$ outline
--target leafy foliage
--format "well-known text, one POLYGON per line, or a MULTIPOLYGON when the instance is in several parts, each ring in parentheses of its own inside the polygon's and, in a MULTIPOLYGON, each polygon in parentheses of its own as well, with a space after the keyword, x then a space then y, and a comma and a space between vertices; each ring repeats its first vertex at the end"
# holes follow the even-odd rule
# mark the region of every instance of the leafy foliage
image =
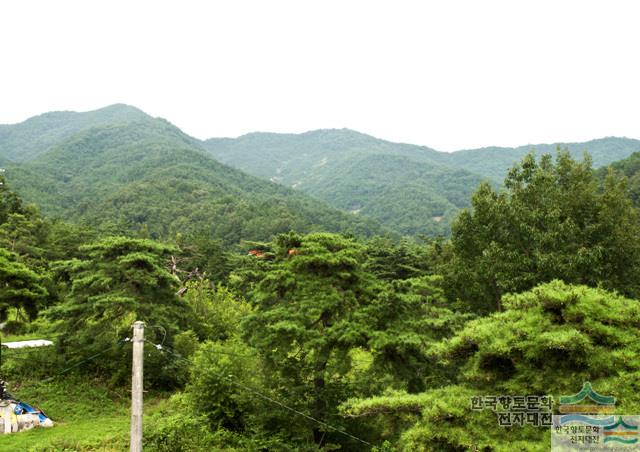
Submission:
POLYGON ((33 320, 37 315, 40 306, 48 294, 46 289, 42 285, 41 278, 34 272, 18 261, 16 255, 0 247, 0 321, 6 321, 9 309, 12 308, 25 311, 29 319, 33 320))
MULTIPOLYGON (((75 348, 92 349, 97 352, 106 347, 115 346, 116 342, 128 336, 132 323, 137 320, 145 321, 148 326, 160 325, 167 334, 166 343, 172 345, 172 336, 179 328, 184 326, 190 315, 189 306, 176 295, 178 281, 166 268, 168 256, 174 248, 144 239, 134 239, 123 237, 112 237, 81 247, 86 257, 62 262, 56 266, 62 281, 67 280, 68 291, 64 295, 64 301, 48 310, 47 317, 56 322, 56 329, 65 335, 60 342, 61 353, 73 353, 75 348)), ((111 371, 115 382, 124 377, 129 359, 119 349, 111 352, 107 360, 94 364, 99 372, 111 371)), ((165 368, 149 373, 151 382, 171 382, 173 369, 165 368)), ((160 365, 150 361, 148 368, 160 365)), ((157 333, 157 340, 164 335, 157 333)))
MULTIPOLYGON (((635 152, 625 159, 611 164, 610 167, 616 174, 626 177, 627 181, 627 192, 629 197, 633 202, 636 207, 640 206, 640 152, 635 152)), ((597 170, 596 175, 602 185, 604 184, 609 172, 609 168, 601 168, 597 170)))
POLYGON ((569 282, 604 286, 634 297, 639 295, 638 276, 640 257, 640 235, 638 213, 625 196, 624 184, 613 177, 608 178, 603 191, 599 191, 588 158, 579 163, 572 160, 567 152, 560 152, 554 164, 550 155, 543 156, 538 163, 531 154, 513 168, 505 181, 505 190, 496 193, 488 184, 481 185, 472 199, 472 210, 463 211, 454 225, 452 241, 454 257, 448 264, 447 279, 450 297, 460 299, 473 310, 483 312, 500 309, 499 301, 504 293, 525 291, 542 282, 558 278, 569 282))
POLYGON ((488 394, 525 395, 529 394, 558 396, 576 393, 585 381, 590 381, 601 393, 615 396, 621 413, 636 412, 640 407, 640 397, 633 383, 640 374, 637 335, 640 330, 640 306, 636 300, 629 300, 603 290, 565 284, 559 281, 553 281, 522 294, 505 296, 502 302, 505 311, 471 321, 452 338, 432 350, 445 364, 457 370, 458 378, 452 384, 413 395, 394 393, 363 400, 352 400, 343 406, 343 412, 350 417, 379 416, 388 417, 390 434, 401 433, 399 444, 402 450, 459 450, 474 446, 479 450, 547 450, 549 441, 548 430, 532 427, 499 428, 496 416, 489 410, 478 412, 471 410, 470 397, 488 394))
MULTIPOLYGON (((326 234, 312 234, 303 238, 286 237, 286 245, 275 252, 282 257, 260 283, 252 297, 256 306, 255 312, 247 317, 245 327, 249 341, 264 358, 268 375, 274 375, 292 390, 287 399, 316 418, 338 422, 333 413, 336 397, 346 390, 344 378, 351 368, 349 350, 362 342, 362 332, 358 330, 354 317, 373 296, 371 283, 362 269, 363 249, 354 242, 338 236, 326 234), (295 245, 297 252, 293 257, 285 253, 295 245)), ((332 432, 324 432, 316 427, 313 433, 314 441, 319 444, 325 436, 333 438, 332 432)))

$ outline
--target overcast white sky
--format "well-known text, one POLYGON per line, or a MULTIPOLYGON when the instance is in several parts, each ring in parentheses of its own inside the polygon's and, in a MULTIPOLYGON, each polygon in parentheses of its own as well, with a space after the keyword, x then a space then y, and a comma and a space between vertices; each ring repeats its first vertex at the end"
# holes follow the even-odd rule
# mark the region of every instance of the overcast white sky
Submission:
POLYGON ((240 135, 252 131, 299 132, 320 128, 351 128, 389 140, 415 143, 446 150, 496 145, 507 146, 560 141, 581 141, 610 135, 640 138, 640 1, 484 1, 245 1, 49 1, 0 2, 0 123, 15 123, 42 112, 54 110, 89 110, 120 102, 134 105, 154 116, 162 116, 197 138, 240 135))

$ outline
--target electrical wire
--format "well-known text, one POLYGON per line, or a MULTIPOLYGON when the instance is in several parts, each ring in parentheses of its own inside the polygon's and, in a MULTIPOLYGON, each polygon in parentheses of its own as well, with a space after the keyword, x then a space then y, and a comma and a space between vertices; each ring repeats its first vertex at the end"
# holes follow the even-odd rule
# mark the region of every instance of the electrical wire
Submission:
MULTIPOLYGON (((229 375, 227 376, 219 375, 231 384, 250 392, 259 397, 267 401, 277 405, 285 409, 327 428, 364 444, 372 447, 374 445, 345 431, 340 429, 289 406, 260 392, 255 389, 238 382, 234 380, 234 375, 229 375)), ((192 361, 179 355, 179 354, 171 351, 168 347, 164 347, 160 344, 149 343, 152 345, 159 351, 169 353, 173 355, 177 358, 192 365, 194 365, 192 361)))
POLYGON ((163 337, 160 345, 163 345, 166 339, 167 333, 166 329, 163 326, 159 325, 145 325, 146 328, 154 328, 162 330, 163 334, 163 337))
POLYGON ((68 372, 78 367, 84 363, 88 362, 104 354, 113 349, 114 346, 123 344, 132 340, 128 337, 118 341, 114 344, 111 345, 107 348, 87 358, 80 361, 73 365, 68 367, 57 373, 52 376, 42 380, 42 382, 47 382, 51 381, 59 376, 68 372))
MULTIPOLYGON (((277 405, 283 408, 329 429, 369 446, 373 447, 372 444, 332 425, 320 420, 289 406, 273 398, 266 395, 255 389, 236 381, 233 375, 223 376, 225 375, 219 375, 233 385, 249 392, 269 402, 277 405)), ((128 337, 118 341, 106 348, 64 369, 50 377, 42 380, 42 382, 48 382, 74 369, 87 362, 91 361, 113 349, 117 345, 121 345, 132 340, 128 337)), ((168 353, 193 366, 193 361, 183 357, 169 348, 163 345, 164 337, 161 344, 154 344, 147 340, 143 341, 152 345, 155 349, 164 353, 168 353)), ((251 355, 244 355, 220 351, 215 353, 241 357, 254 357, 251 355)), ((21 358, 13 357, 19 359, 21 358)))
MULTIPOLYGON (((148 343, 158 350, 164 350, 176 356, 180 356, 179 354, 171 351, 170 347, 165 346, 162 344, 154 344, 151 341, 144 339, 144 342, 148 343)), ((221 351, 210 351, 214 354, 219 354, 238 357, 255 358, 255 355, 242 354, 238 354, 229 352, 221 351)), ((180 358, 183 359, 185 358, 180 358)))

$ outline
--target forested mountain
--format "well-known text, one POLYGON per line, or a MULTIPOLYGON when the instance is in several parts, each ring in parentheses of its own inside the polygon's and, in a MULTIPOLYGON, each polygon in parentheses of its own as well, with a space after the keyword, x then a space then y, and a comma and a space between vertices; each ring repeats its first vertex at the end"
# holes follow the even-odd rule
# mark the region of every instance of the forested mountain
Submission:
POLYGON ((326 175, 322 180, 314 179, 307 186, 307 192, 331 203, 333 206, 372 218, 393 229, 406 235, 429 234, 447 234, 452 220, 459 209, 467 207, 472 193, 481 181, 480 177, 463 170, 454 169, 434 164, 426 164, 414 158, 401 156, 379 154, 360 157, 326 175))
MULTIPOLYGON (((453 217, 460 209, 469 206, 470 195, 484 178, 500 185, 508 169, 534 148, 536 154, 555 151, 557 145, 524 146, 517 148, 487 148, 446 153, 420 146, 390 142, 350 130, 319 130, 298 134, 252 133, 235 139, 215 138, 202 142, 185 134, 164 120, 152 118, 134 107, 118 104, 90 112, 50 112, 14 125, 0 125, 0 165, 9 169, 9 179, 27 200, 39 202, 45 213, 126 230, 148 228, 153 235, 163 235, 179 229, 182 223, 194 229, 217 218, 214 234, 233 242, 241 232, 230 224, 239 221, 246 227, 250 238, 265 238, 290 226, 302 231, 319 230, 367 232, 378 231, 375 221, 392 231, 407 235, 448 235, 453 217), (255 187, 259 182, 217 163, 204 154, 247 173, 296 190, 298 194, 267 183, 255 187), (301 191, 348 213, 338 213, 302 195, 301 191), (261 232, 252 223, 261 224, 265 215, 273 227, 261 232), (233 210, 240 218, 221 212, 233 210), (160 184, 151 191, 149 181, 160 184), (165 197, 173 202, 158 204, 165 197)), ((596 167, 621 159, 640 148, 640 141, 623 138, 605 138, 588 142, 567 144, 574 158, 589 151, 596 167)))
POLYGON ((465 168, 471 171, 496 180, 501 181, 512 166, 527 154, 533 151, 538 157, 546 153, 554 154, 557 148, 568 148, 573 158, 580 159, 586 153, 590 154, 595 168, 605 166, 617 160, 623 159, 634 152, 640 151, 640 140, 614 137, 607 137, 580 143, 560 143, 527 145, 514 148, 494 147, 457 151, 449 154, 445 160, 449 164, 465 168))
POLYGON ((586 382, 616 400, 616 410, 633 413, 640 409, 640 394, 627 382, 639 379, 640 211, 634 207, 620 173, 634 178, 640 165, 639 153, 613 165, 614 171, 593 171, 590 159, 575 161, 566 150, 539 158, 528 154, 510 170, 502 188, 482 182, 466 200, 451 195, 474 183, 475 174, 427 160, 430 150, 409 148, 404 155, 362 152, 309 182, 319 191, 333 185, 346 187, 344 198, 331 194, 346 209, 356 209, 346 194, 355 193, 387 209, 368 213, 400 228, 414 223, 418 234, 423 216, 437 208, 419 196, 410 208, 411 194, 431 190, 437 202, 472 206, 456 216, 450 239, 418 240, 366 236, 383 231, 360 215, 339 212, 298 191, 251 176, 218 162, 196 141, 166 121, 143 116, 135 120, 87 128, 68 136, 27 162, 8 162, 0 180, 0 309, 2 342, 49 337, 56 346, 28 352, 3 351, 3 378, 12 394, 41 406, 58 426, 34 431, 32 436, 0 435, 0 449, 63 450, 126 449, 129 443, 129 397, 132 321, 145 321, 145 415, 144 446, 146 450, 347 450, 351 451, 548 450, 549 428, 537 420, 503 429, 493 409, 477 410, 469 402, 484 394, 545 396, 552 403, 533 414, 550 416, 558 398, 579 390, 586 382), (233 244, 242 239, 257 240, 248 254, 214 240, 233 244), (20 199, 22 195, 46 212, 87 226, 51 219, 20 199), (387 180, 397 181, 390 192, 387 180))
MULTIPOLYGON (((617 162, 613 162, 610 166, 616 174, 623 175, 627 178, 627 191, 629 196, 636 206, 640 206, 640 152, 635 152, 625 159, 617 162)), ((596 174, 601 182, 604 181, 608 173, 608 168, 601 168, 597 170, 596 174)))
POLYGON ((298 134, 253 133, 234 139, 224 138, 207 140, 203 143, 216 159, 254 175, 298 189, 324 200, 335 207, 368 216, 404 234, 426 234, 448 233, 453 214, 463 207, 467 207, 471 193, 484 178, 497 184, 501 183, 509 168, 533 149, 537 155, 555 152, 558 146, 568 146, 573 157, 581 158, 584 152, 590 152, 596 167, 625 157, 635 150, 640 150, 640 141, 623 138, 608 138, 582 143, 524 146, 517 148, 487 148, 449 153, 439 152, 426 147, 385 141, 347 129, 334 130, 319 130, 298 134))
POLYGON ((258 176, 269 178, 286 185, 295 185, 302 188, 314 179, 320 179, 333 170, 358 157, 373 155, 391 155, 409 157, 434 164, 440 153, 432 149, 413 145, 393 143, 348 129, 326 129, 312 131, 300 134, 251 133, 235 139, 225 138, 214 138, 204 141, 205 147, 221 162, 230 164, 258 176))
POLYGON ((0 159, 5 158, 16 162, 30 160, 42 154, 63 140, 86 128, 125 123, 150 117, 136 107, 120 104, 115 104, 98 110, 80 113, 71 111, 49 112, 28 119, 21 123, 13 125, 0 125, 0 159))
POLYGON ((438 162, 443 154, 432 149, 413 145, 393 143, 347 129, 335 130, 320 130, 299 134, 252 133, 235 139, 211 139, 203 142, 215 158, 247 172, 300 190, 324 200, 333 206, 356 214, 368 216, 403 234, 447 234, 454 212, 468 205, 469 196, 482 178, 463 169, 448 167, 438 162))
POLYGON ((45 214, 97 227, 103 230, 149 233, 153 237, 165 237, 178 233, 196 233, 218 238, 227 243, 235 243, 241 239, 265 240, 277 233, 290 230, 307 231, 325 230, 368 234, 382 232, 381 228, 369 220, 335 210, 294 190, 258 179, 221 164, 208 156, 195 140, 164 120, 141 115, 139 120, 85 129, 63 140, 31 161, 8 165, 5 173, 12 186, 28 201, 37 203, 45 214))

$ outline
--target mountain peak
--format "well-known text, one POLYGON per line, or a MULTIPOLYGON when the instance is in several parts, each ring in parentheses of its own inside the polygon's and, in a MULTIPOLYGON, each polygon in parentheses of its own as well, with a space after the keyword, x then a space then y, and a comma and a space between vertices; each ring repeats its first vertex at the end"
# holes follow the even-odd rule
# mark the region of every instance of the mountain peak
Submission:
POLYGON ((124 104, 114 104, 109 106, 95 110, 85 112, 65 111, 54 111, 35 116, 17 124, 0 128, 0 153, 10 160, 18 162, 30 160, 35 158, 49 150, 53 143, 58 143, 85 129, 115 124, 119 124, 152 119, 149 115, 135 107, 124 104))

